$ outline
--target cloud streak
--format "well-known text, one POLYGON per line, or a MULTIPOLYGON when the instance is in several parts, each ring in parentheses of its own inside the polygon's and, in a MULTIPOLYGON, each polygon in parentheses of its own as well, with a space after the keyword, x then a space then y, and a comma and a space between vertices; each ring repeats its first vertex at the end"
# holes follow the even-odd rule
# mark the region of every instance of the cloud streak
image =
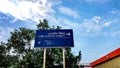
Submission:
POLYGON ((67 15, 72 16, 75 18, 79 18, 79 15, 77 11, 69 8, 68 7, 64 7, 62 6, 58 8, 60 12, 67 15))
POLYGON ((120 15, 120 10, 112 10, 111 12, 112 14, 116 14, 120 15))

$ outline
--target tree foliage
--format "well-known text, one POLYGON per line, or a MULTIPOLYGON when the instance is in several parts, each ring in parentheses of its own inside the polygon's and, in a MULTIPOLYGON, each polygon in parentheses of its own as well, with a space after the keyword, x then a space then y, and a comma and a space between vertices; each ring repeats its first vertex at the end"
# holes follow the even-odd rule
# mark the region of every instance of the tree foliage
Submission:
POLYGON ((35 34, 34 30, 23 28, 19 28, 19 30, 15 29, 12 33, 11 31, 11 36, 8 40, 8 49, 9 49, 13 48, 15 53, 16 52, 19 54, 27 53, 26 52, 27 49, 24 47, 28 46, 29 49, 30 47, 30 43, 33 38, 34 38, 34 34, 35 34))
MULTIPOLYGON (((5 43, 1 42, 0 47, 0 61, 1 59, 0 67, 7 68, 35 68, 42 68, 43 64, 43 48, 39 49, 32 48, 31 41, 34 40, 35 36, 35 30, 31 29, 23 28, 18 28, 20 29, 16 29, 12 32, 11 33, 11 37, 9 38, 7 43, 5 43)), ((46 68, 62 68, 63 63, 62 58, 63 60, 62 53, 62 49, 60 48, 47 48, 46 61, 47 61, 46 64, 46 68)), ((66 62, 66 68, 78 68, 76 67, 78 62, 80 61, 81 57, 81 51, 80 51, 78 56, 76 56, 72 53, 71 52, 71 48, 65 48, 66 62)), ((50 27, 48 24, 48 21, 45 19, 38 21, 41 22, 37 25, 37 29, 40 30, 50 30, 61 29, 61 27, 59 26, 55 27, 55 26, 50 27)))

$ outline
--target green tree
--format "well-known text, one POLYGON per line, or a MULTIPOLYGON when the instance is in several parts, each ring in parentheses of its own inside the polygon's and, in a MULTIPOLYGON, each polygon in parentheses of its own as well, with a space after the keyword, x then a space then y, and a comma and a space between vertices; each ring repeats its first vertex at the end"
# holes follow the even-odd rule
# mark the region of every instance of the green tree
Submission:
POLYGON ((5 59, 6 55, 6 46, 5 48, 6 44, 2 42, 0 44, 0 67, 2 67, 6 66, 5 62, 6 63, 5 59))
POLYGON ((31 44, 30 46, 31 39, 32 41, 35 36, 35 34, 34 30, 24 28, 20 28, 20 29, 17 30, 16 28, 12 33, 11 31, 11 36, 9 40, 8 41, 8 49, 14 48, 14 51, 18 53, 19 54, 21 54, 26 53, 27 49, 30 49, 31 44))
POLYGON ((8 54, 9 56, 6 58, 9 58, 10 64, 11 62, 10 67, 15 68, 21 68, 26 66, 26 64, 23 58, 28 52, 29 54, 29 50, 32 50, 30 49, 31 47, 31 43, 30 45, 31 40, 33 40, 35 36, 35 31, 30 29, 24 28, 20 28, 17 30, 16 28, 12 33, 11 31, 11 36, 8 40, 7 46, 8 54), (14 57, 18 57, 15 59, 16 60, 15 62, 13 56, 14 57), (10 59, 9 57, 10 56, 10 59), (11 61, 12 60, 14 61, 11 61))
POLYGON ((0 68, 6 68, 10 66, 12 63, 13 65, 13 61, 14 63, 17 59, 17 57, 13 55, 10 55, 6 52, 8 52, 7 48, 7 44, 2 42, 0 44, 0 68))
POLYGON ((47 30, 51 27, 48 25, 48 21, 45 19, 41 20, 38 21, 41 22, 37 25, 37 29, 43 30, 47 30))

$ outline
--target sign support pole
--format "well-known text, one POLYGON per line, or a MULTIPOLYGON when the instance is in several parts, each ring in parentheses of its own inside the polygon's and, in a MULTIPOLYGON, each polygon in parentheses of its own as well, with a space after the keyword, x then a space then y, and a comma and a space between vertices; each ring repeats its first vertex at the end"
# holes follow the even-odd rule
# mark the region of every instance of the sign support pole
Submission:
POLYGON ((46 48, 44 48, 44 55, 43 59, 44 57, 43 62, 43 68, 46 68, 46 48))
POLYGON ((63 68, 65 68, 65 48, 63 48, 63 68))

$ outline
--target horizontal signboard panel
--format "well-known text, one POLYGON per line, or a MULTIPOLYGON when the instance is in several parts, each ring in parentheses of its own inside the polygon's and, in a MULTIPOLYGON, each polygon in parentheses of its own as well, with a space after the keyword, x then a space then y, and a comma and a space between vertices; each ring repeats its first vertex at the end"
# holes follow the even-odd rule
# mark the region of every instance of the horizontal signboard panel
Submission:
POLYGON ((66 29, 62 30, 36 30, 35 46, 36 47, 74 47, 73 36, 73 30, 71 29, 66 29))

